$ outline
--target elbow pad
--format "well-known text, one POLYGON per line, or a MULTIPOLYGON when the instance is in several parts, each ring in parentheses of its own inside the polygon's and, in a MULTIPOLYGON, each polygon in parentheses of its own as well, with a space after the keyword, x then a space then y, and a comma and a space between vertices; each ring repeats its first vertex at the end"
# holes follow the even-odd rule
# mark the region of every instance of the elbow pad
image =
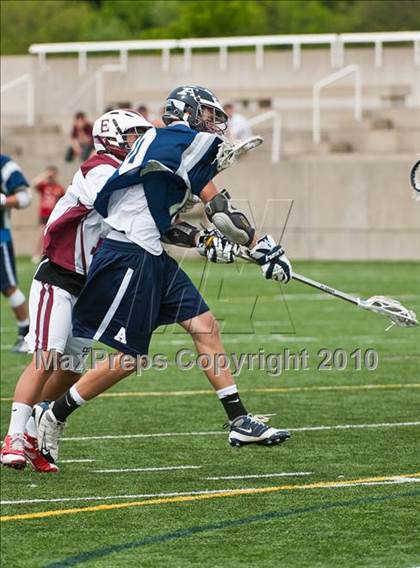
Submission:
POLYGON ((195 227, 185 222, 181 222, 172 224, 166 232, 161 239, 164 243, 178 246, 186 248, 192 248, 196 247, 196 236, 200 231, 195 227))
POLYGON ((220 232, 231 241, 237 244, 245 246, 249 246, 253 239, 255 234, 255 230, 251 225, 246 216, 241 212, 235 209, 230 203, 230 198, 228 193, 225 191, 218 194, 209 201, 205 206, 205 210, 207 217, 220 232))
POLYGON ((32 200, 32 196, 31 192, 29 188, 23 188, 19 190, 18 190, 16 194, 15 193, 18 204, 18 208, 21 209, 28 207, 31 204, 32 200))

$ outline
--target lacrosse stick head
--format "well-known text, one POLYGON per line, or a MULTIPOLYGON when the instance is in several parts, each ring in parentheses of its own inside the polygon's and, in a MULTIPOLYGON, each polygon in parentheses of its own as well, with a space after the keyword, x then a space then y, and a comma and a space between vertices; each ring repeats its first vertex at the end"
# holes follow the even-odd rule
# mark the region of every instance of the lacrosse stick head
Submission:
POLYGON ((254 149, 263 143, 263 138, 259 136, 254 136, 241 142, 231 142, 226 140, 220 145, 216 159, 218 172, 226 169, 236 163, 242 155, 254 149))
POLYGON ((411 327, 419 325, 416 314, 414 311, 405 307, 397 300, 383 296, 373 296, 365 300, 359 300, 359 306, 363 308, 386 316, 390 318, 392 322, 391 327, 393 325, 397 325, 401 327, 411 327))

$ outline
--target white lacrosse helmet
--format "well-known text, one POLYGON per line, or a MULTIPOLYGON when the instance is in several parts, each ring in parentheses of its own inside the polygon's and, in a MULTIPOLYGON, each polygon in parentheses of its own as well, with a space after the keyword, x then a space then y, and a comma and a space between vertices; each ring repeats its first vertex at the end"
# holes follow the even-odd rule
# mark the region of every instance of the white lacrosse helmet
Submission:
POLYGON ((129 109, 116 109, 108 112, 99 117, 94 123, 92 132, 96 153, 109 153, 120 159, 124 159, 130 149, 127 143, 127 134, 136 133, 140 138, 149 129, 154 127, 139 113, 129 109))

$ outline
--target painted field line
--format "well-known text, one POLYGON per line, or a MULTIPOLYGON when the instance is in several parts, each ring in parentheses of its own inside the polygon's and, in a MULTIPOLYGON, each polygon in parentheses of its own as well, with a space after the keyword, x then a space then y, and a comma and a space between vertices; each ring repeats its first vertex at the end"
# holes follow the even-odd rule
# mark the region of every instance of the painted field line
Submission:
POLYGON ((222 491, 234 491, 234 489, 217 489, 213 490, 201 490, 181 492, 154 493, 150 494, 128 494, 122 495, 100 496, 76 497, 67 497, 47 499, 10 500, 0 501, 0 506, 9 505, 22 505, 29 504, 52 503, 79 501, 103 501, 121 499, 131 499, 167 497, 187 496, 194 495, 212 494, 219 493, 222 491))
POLYGON ((76 508, 45 511, 12 515, 4 515, 0 517, 1 522, 36 519, 93 512, 107 511, 137 507, 155 505, 164 505, 174 503, 188 502, 246 495, 264 494, 285 491, 323 489, 333 489, 342 487, 346 487, 379 482, 384 482, 407 483, 407 478, 415 478, 420 477, 420 473, 415 473, 411 474, 403 474, 392 476, 383 476, 367 478, 362 478, 354 480, 319 482, 308 484, 282 485, 270 487, 250 488, 246 488, 230 490, 223 490, 213 493, 192 494, 184 496, 179 496, 150 499, 125 503, 102 504, 76 508))
MULTIPOLYGON (((253 491, 258 488, 239 488, 234 489, 224 488, 223 489, 207 490, 195 490, 183 492, 169 492, 146 494, 130 494, 99 496, 75 497, 66 497, 46 499, 38 498, 40 499, 6 500, 0 501, 0 506, 11 505, 20 505, 50 503, 72 502, 87 501, 105 501, 123 499, 140 499, 163 498, 179 497, 199 495, 210 495, 224 493, 229 493, 239 491, 253 491)), ((346 481, 328 482, 328 484, 319 488, 336 488, 338 483, 338 487, 346 488, 351 486, 380 485, 414 482, 420 482, 418 478, 402 476, 395 476, 395 478, 384 481, 359 481, 356 483, 353 481, 346 481)), ((301 485, 295 487, 303 488, 307 488, 301 485)))
POLYGON ((91 463, 97 461, 94 459, 63 459, 65 460, 60 460, 60 463, 67 463, 65 464, 72 463, 91 463))
MULTIPOLYGON (((323 391, 328 391, 371 390, 394 389, 405 389, 420 388, 420 383, 394 383, 389 384, 370 384, 348 385, 302 386, 304 387, 275 387, 245 388, 241 389, 241 393, 289 393, 300 392, 323 391)), ((214 395, 214 391, 210 389, 200 390, 159 391, 131 391, 103 393, 98 397, 103 398, 144 397, 160 397, 183 396, 206 395, 214 395)), ((0 402, 11 402, 13 397, 1 397, 0 402)))
POLYGON ((399 427, 420 426, 420 421, 413 421, 411 422, 389 423, 356 424, 352 424, 329 426, 315 426, 303 427, 294 429, 290 429, 290 431, 295 432, 330 430, 361 429, 378 428, 399 427))
POLYGON ((248 475, 226 476, 221 476, 217 477, 211 476, 203 478, 203 479, 208 480, 230 480, 253 479, 265 478, 282 477, 293 477, 302 476, 313 475, 314 472, 283 472, 279 473, 259 474, 248 475))
POLYGON ((180 466, 153 467, 143 468, 136 468, 114 469, 109 469, 91 470, 92 473, 113 473, 134 472, 156 472, 160 471, 181 470, 195 469, 199 469, 203 466, 187 465, 182 465, 180 466))
MULTIPOLYGON (((140 434, 103 435, 101 436, 85 436, 63 437, 60 441, 72 441, 110 440, 114 439, 119 440, 124 439, 147 438, 169 437, 192 436, 225 435, 224 431, 195 431, 191 432, 171 432, 140 434)), ((288 428, 292 432, 317 431, 322 430, 336 430, 357 429, 378 428, 399 427, 420 426, 420 421, 414 421, 412 422, 386 423, 360 424, 351 424, 326 426, 322 425, 318 426, 310 426, 298 428, 288 428)))

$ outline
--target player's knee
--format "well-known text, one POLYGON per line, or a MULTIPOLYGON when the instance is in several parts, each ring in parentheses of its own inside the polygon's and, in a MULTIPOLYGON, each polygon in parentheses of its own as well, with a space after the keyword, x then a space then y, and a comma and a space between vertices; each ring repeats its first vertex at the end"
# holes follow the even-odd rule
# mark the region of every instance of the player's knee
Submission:
POLYGON ((219 325, 214 315, 210 312, 206 312, 200 316, 199 327, 198 325, 192 335, 196 336, 202 341, 210 342, 215 339, 218 339, 220 335, 219 325))

